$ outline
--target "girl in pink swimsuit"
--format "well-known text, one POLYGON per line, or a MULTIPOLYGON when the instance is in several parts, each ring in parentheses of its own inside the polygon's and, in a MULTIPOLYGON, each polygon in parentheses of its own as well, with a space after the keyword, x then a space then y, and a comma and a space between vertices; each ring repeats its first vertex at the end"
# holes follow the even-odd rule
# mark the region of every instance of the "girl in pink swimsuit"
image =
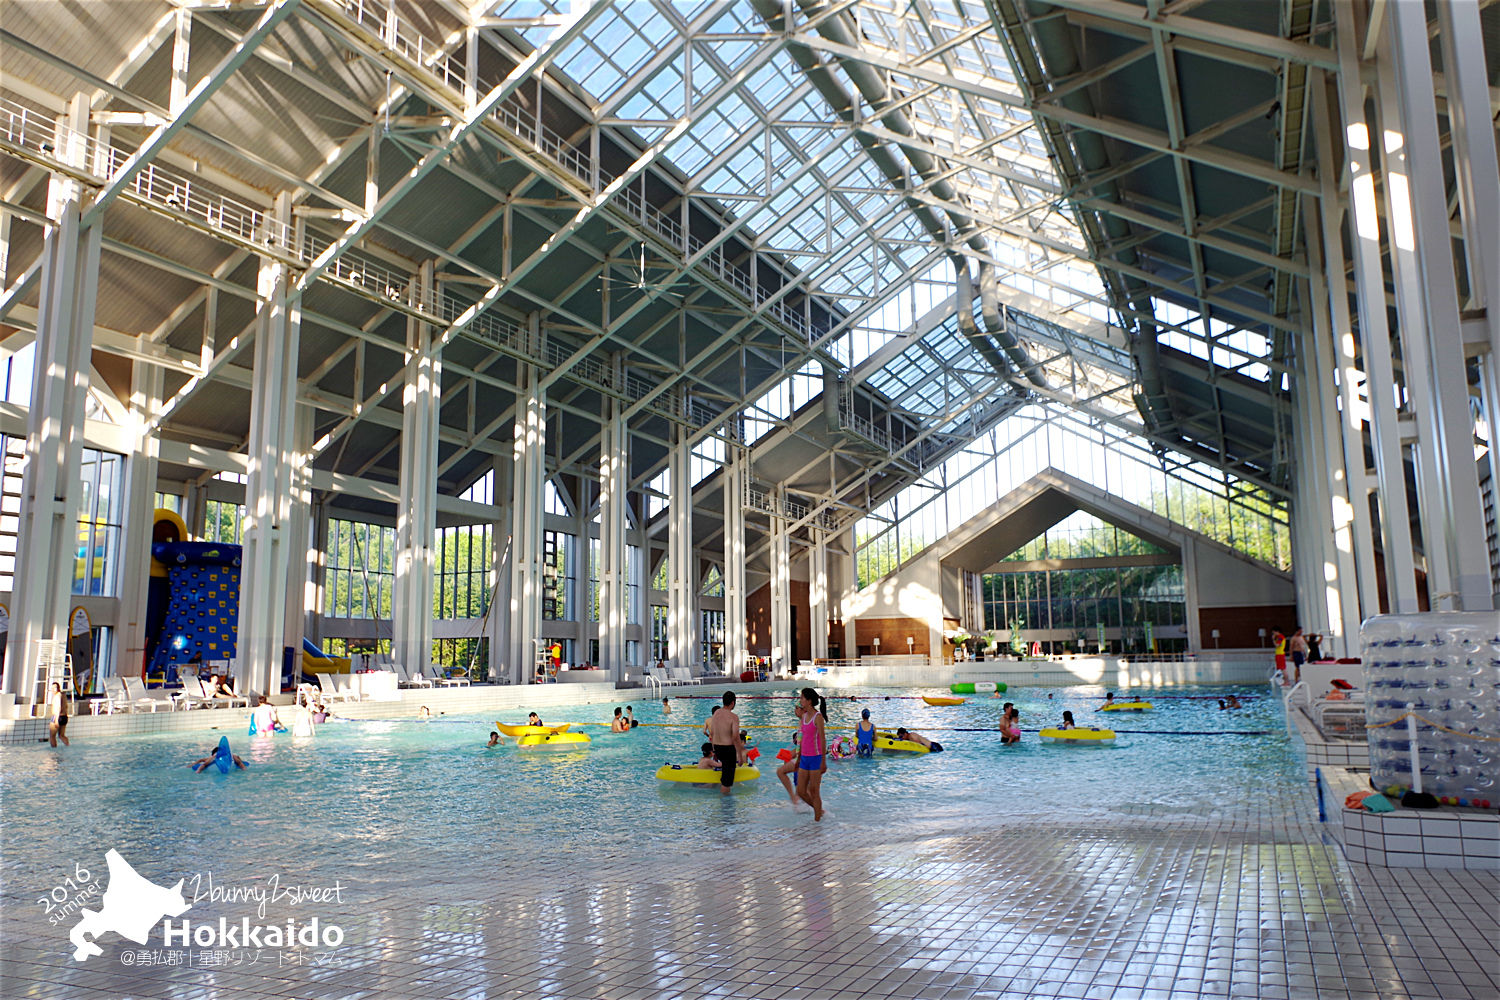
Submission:
POLYGON ((816 691, 811 687, 802 689, 800 704, 801 711, 800 728, 800 757, 797 774, 797 795, 814 809, 814 821, 820 821, 823 814, 823 805, 820 792, 821 781, 826 767, 825 717, 820 709, 826 702, 821 705, 816 691))

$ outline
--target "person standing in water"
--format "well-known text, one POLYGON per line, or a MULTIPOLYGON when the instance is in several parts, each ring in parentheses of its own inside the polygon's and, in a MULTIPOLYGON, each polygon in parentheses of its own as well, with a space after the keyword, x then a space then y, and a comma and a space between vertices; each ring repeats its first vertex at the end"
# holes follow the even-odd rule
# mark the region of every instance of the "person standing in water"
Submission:
POLYGON ((662 698, 663 709, 663 713, 665 716, 669 716, 673 713, 669 698, 662 698))
POLYGON ((48 728, 50 746, 56 747, 59 738, 65 746, 70 745, 70 741, 65 733, 68 720, 67 703, 65 696, 59 683, 54 682, 47 701, 48 713, 50 717, 48 728))
POLYGON ((736 769, 742 761, 743 749, 740 737, 740 721, 733 710, 736 700, 733 691, 725 691, 722 697, 723 707, 714 713, 708 723, 708 733, 715 759, 719 761, 721 767, 720 788, 722 795, 728 795, 734 782, 736 769))
POLYGON ((824 812, 820 789, 823 774, 826 769, 826 735, 825 720, 816 691, 812 687, 802 689, 801 696, 802 717, 800 723, 800 757, 798 766, 797 789, 799 797, 813 808, 815 821, 821 821, 824 812))
POLYGON ((857 744, 856 753, 858 757, 873 757, 874 741, 876 737, 876 728, 870 720, 870 709, 862 709, 861 720, 856 726, 856 740, 857 744))

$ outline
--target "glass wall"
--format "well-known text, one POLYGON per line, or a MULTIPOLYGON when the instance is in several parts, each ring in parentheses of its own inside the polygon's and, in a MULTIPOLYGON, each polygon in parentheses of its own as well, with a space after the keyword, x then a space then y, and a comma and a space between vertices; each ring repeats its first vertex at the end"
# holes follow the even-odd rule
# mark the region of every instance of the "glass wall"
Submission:
POLYGON ((455 619, 482 618, 489 606, 491 587, 490 580, 492 528, 487 524, 438 528, 435 556, 434 618, 455 619))
POLYGON ((702 610, 700 616, 700 633, 701 661, 706 670, 719 671, 723 669, 725 630, 725 612, 721 610, 702 610))
POLYGON ((543 539, 543 602, 542 615, 544 620, 575 620, 576 616, 570 597, 575 592, 574 559, 575 538, 572 534, 546 529, 543 539))
POLYGON ((325 555, 326 559, 324 615, 337 618, 378 619, 390 618, 394 579, 395 528, 339 519, 329 519, 325 555))
POLYGON ((116 596, 121 532, 123 455, 86 448, 82 450, 80 501, 78 523, 78 549, 76 557, 72 593, 79 595, 116 596))
POLYGON ((1037 403, 1026 406, 859 521, 855 526, 858 584, 862 588, 897 569, 929 545, 1047 468, 1056 469, 1281 569, 1290 568, 1290 538, 1285 500, 1198 462, 1165 463, 1144 440, 1107 426, 1092 426, 1080 414, 1061 406, 1037 403))
POLYGON ((205 521, 203 535, 203 541, 229 544, 242 544, 243 523, 246 517, 246 505, 226 501, 208 500, 205 504, 205 521))

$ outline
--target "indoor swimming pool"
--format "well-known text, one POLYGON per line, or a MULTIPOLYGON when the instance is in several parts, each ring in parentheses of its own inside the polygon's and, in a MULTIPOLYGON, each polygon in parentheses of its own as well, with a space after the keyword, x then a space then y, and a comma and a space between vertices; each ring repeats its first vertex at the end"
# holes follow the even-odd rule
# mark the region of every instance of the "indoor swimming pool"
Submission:
POLYGON ((312 741, 225 731, 248 770, 194 774, 187 766, 217 743, 220 731, 134 736, 106 743, 78 739, 63 752, 17 745, 0 748, 0 792, 4 813, 1 996, 436 998, 788 998, 1110 998, 1253 996, 1274 1000, 1484 996, 1493 983, 1468 941, 1449 958, 1441 931, 1401 923, 1402 912, 1474 909, 1493 883, 1450 872, 1399 886, 1359 885, 1322 829, 1277 697, 1263 687, 1147 691, 1151 712, 1098 714, 1099 688, 1021 688, 952 707, 927 706, 916 691, 844 691, 828 704, 831 726, 851 726, 865 707, 882 730, 903 726, 943 742, 942 754, 832 762, 824 780, 825 822, 791 809, 771 770, 790 733, 791 693, 742 698, 740 716, 756 736, 764 777, 730 796, 656 781, 661 763, 696 761, 711 694, 674 696, 669 717, 658 702, 631 700, 642 726, 627 735, 608 733, 609 704, 543 710, 545 723, 571 722, 594 738, 585 752, 485 749, 491 719, 463 716, 323 724, 312 741), (184 919, 203 924, 316 919, 339 930, 338 946, 164 947, 159 924, 144 946, 109 932, 98 937, 101 956, 75 961, 68 937, 78 909, 50 923, 45 902, 82 864, 99 883, 112 849, 163 890, 183 879, 184 919), (1034 732, 1070 710, 1080 725, 1111 725, 1119 735, 1113 747, 1045 746, 1034 732), (1020 707, 1024 743, 1002 747, 996 725, 1004 700, 1020 707), (1216 700, 1235 692, 1246 707, 1220 712, 1216 700))

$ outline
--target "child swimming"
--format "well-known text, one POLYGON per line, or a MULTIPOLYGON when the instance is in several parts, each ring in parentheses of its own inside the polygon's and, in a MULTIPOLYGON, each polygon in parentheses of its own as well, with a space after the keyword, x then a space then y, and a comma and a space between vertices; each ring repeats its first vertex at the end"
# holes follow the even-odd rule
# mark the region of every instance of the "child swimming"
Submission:
POLYGON ((1062 715, 1062 723, 1061 728, 1065 730, 1074 729, 1075 725, 1073 714, 1071 711, 1064 711, 1062 715))

